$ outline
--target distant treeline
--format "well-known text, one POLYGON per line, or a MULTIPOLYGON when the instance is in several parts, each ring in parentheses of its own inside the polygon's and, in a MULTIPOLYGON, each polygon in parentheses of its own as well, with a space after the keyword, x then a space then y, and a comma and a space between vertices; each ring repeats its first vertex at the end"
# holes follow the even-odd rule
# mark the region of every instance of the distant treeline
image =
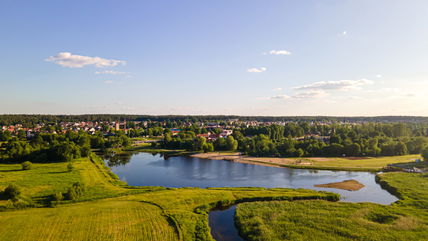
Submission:
POLYGON ((330 156, 334 157, 347 156, 388 156, 412 154, 418 154, 428 147, 428 123, 380 123, 350 124, 310 125, 306 122, 300 123, 288 123, 284 126, 278 125, 261 126, 235 129, 232 135, 225 138, 219 138, 213 141, 196 135, 202 131, 197 129, 183 131, 176 135, 172 135, 169 130, 165 128, 164 141, 159 143, 153 143, 154 146, 158 145, 163 148, 174 149, 183 149, 209 152, 214 151, 239 151, 252 156, 266 156, 275 157, 330 156))
POLYGON ((75 122, 88 121, 108 121, 110 122, 117 121, 182 121, 193 122, 226 121, 234 119, 238 119, 241 121, 250 121, 273 122, 280 121, 284 122, 289 121, 293 121, 298 122, 303 121, 326 122, 382 122, 386 123, 397 122, 428 122, 428 117, 414 116, 389 116, 367 117, 345 117, 323 116, 247 116, 225 115, 197 115, 193 116, 185 115, 136 115, 114 114, 96 114, 74 115, 28 115, 14 114, 12 115, 0 115, 0 125, 11 125, 18 124, 29 125, 41 123, 75 122))
POLYGON ((62 162, 84 157, 88 157, 91 153, 93 149, 97 149, 102 150, 119 148, 129 146, 131 143, 131 139, 122 132, 119 131, 112 135, 106 137, 100 133, 93 135, 83 132, 74 132, 70 131, 64 134, 38 133, 32 137, 28 138, 24 135, 11 136, 10 133, 5 133, 0 131, 0 161, 13 162, 22 162, 26 161, 37 162, 62 162))

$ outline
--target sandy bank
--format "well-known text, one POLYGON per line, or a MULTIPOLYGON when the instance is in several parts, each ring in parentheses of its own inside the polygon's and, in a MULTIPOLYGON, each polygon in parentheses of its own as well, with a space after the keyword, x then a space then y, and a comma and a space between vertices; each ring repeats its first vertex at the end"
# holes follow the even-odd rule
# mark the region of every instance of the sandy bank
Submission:
POLYGON ((364 187, 364 185, 355 180, 351 179, 352 180, 347 180, 340 182, 331 183, 314 185, 315 187, 319 187, 332 188, 341 189, 351 191, 357 191, 364 187))

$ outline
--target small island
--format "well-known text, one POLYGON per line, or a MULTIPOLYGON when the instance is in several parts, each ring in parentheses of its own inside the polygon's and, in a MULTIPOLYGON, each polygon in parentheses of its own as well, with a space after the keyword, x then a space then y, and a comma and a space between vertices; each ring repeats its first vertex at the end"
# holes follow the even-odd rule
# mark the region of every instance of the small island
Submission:
POLYGON ((324 184, 318 184, 313 186, 317 187, 321 187, 330 188, 341 189, 349 191, 357 191, 361 189, 366 186, 355 180, 351 179, 352 180, 346 180, 341 182, 337 182, 324 184))

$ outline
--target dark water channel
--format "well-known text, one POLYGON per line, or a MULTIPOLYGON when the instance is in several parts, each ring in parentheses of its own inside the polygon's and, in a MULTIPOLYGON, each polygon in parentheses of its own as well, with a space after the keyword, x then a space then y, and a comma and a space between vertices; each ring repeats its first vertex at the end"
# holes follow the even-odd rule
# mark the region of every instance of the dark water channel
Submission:
MULTIPOLYGON (((140 153, 125 155, 120 155, 108 158, 106 162, 119 177, 130 185, 139 186, 191 187, 261 187, 272 188, 276 187, 291 188, 301 188, 333 192, 341 194, 341 201, 350 202, 370 202, 384 204, 395 202, 397 198, 381 188, 375 181, 375 174, 367 172, 337 171, 298 169, 281 168, 248 164, 221 160, 211 160, 181 156, 167 157, 158 154, 140 153), (366 186, 358 191, 350 191, 335 189, 314 187, 315 184, 321 184, 344 181, 345 180, 354 179, 366 186)), ((239 236, 234 224, 235 205, 228 209, 212 211, 209 216, 210 225, 213 237, 217 240, 243 240, 239 236)))
POLYGON ((211 234, 214 239, 218 241, 245 241, 239 235, 238 229, 236 227, 234 222, 234 218, 236 209, 236 205, 223 209, 215 210, 210 212, 209 217, 209 223, 211 230, 211 234))

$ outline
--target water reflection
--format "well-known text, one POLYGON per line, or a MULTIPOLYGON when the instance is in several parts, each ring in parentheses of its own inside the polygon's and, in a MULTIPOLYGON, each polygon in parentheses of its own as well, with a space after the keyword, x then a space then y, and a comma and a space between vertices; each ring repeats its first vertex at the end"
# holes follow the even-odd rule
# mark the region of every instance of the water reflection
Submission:
POLYGON ((138 153, 128 153, 128 155, 114 155, 109 157, 106 162, 121 179, 127 181, 129 185, 142 186, 190 187, 240 187, 244 186, 265 187, 270 188, 277 187, 302 188, 331 191, 341 194, 344 201, 359 202, 367 201, 388 204, 397 200, 396 198, 381 188, 375 181, 375 174, 366 172, 332 171, 304 169, 290 169, 256 165, 219 160, 213 160, 185 157, 181 156, 173 157, 169 157, 158 154, 138 153), (312 185, 343 181, 350 179, 355 179, 366 186, 358 191, 352 192, 343 190, 313 187, 312 185))

